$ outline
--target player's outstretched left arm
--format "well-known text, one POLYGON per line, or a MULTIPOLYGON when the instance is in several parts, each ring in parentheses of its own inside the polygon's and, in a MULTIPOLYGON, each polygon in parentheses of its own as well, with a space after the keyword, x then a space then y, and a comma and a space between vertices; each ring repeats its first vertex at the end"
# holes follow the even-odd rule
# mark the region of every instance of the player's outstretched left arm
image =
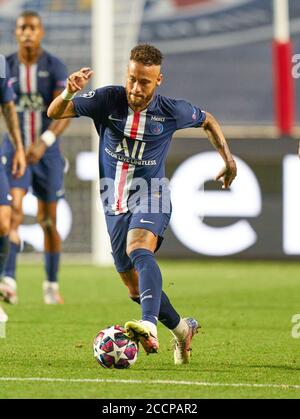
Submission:
MULTIPOLYGON (((26 159, 29 164, 37 164, 45 154, 48 148, 52 146, 56 141, 59 136, 64 132, 71 122, 70 119, 65 119, 61 120, 56 120, 51 123, 47 130, 42 134, 38 142, 32 144, 28 149, 26 155, 26 159)), ((54 93, 54 99, 62 93, 61 90, 56 90, 54 93)))
POLYGON ((228 189, 237 175, 237 169, 235 161, 230 151, 224 135, 220 126, 214 116, 206 112, 206 119, 202 126, 204 129, 209 139, 212 144, 216 149, 224 160, 225 166, 220 172, 216 178, 216 180, 221 180, 223 183, 223 188, 228 189))

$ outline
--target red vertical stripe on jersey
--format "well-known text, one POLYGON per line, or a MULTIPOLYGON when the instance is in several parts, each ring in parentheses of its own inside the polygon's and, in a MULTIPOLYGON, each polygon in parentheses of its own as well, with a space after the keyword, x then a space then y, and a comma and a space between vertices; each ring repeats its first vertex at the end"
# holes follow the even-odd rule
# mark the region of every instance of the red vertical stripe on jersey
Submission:
POLYGON ((126 182, 127 174, 129 166, 129 164, 128 163, 124 163, 122 167, 122 169, 119 186, 118 187, 118 196, 119 196, 117 204, 117 211, 121 212, 122 214, 123 207, 122 209, 122 204, 124 192, 124 190, 126 182))
MULTIPOLYGON (((124 191, 129 165, 128 163, 124 163, 122 167, 120 182, 118 187, 118 191, 117 212, 118 210, 121 214, 123 210, 122 205, 124 193, 124 191)), ((135 111, 132 126, 130 134, 131 139, 136 139, 138 133, 138 129, 140 120, 140 113, 135 111)))
POLYGON ((130 135, 131 139, 136 139, 138 131, 139 124, 140 118, 140 114, 139 112, 135 112, 134 114, 133 123, 131 130, 131 131, 130 135))
MULTIPOLYGON (((35 113, 33 112, 31 112, 30 117, 30 124, 31 134, 30 132, 31 142, 34 143, 35 141, 35 113)), ((30 66, 26 66, 26 77, 27 93, 30 94, 32 89, 30 75, 31 77, 30 71, 31 73, 31 68, 30 66)))

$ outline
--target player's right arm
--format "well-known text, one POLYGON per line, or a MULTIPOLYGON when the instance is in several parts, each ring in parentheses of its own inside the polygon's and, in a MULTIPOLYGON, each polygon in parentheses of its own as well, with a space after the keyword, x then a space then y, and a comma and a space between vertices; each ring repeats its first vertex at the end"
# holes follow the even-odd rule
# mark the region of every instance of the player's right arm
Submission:
POLYGON ((89 68, 82 68, 80 71, 76 72, 69 76, 66 89, 64 93, 55 98, 53 102, 50 105, 47 112, 48 117, 55 120, 73 118, 77 116, 74 105, 72 99, 77 93, 84 89, 89 82, 94 72, 89 68))
POLYGON ((26 169, 26 165, 25 154, 20 130, 18 117, 14 101, 9 101, 9 102, 2 104, 2 110, 10 136, 10 137, 15 149, 12 168, 12 173, 15 177, 19 178, 23 176, 26 169))

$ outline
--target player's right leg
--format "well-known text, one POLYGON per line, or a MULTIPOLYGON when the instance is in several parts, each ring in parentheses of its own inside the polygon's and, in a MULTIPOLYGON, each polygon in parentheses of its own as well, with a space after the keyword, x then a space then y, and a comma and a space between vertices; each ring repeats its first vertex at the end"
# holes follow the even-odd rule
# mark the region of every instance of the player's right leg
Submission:
MULTIPOLYGON (((131 279, 129 274, 126 273, 133 271, 133 264, 126 252, 128 230, 132 213, 125 213, 127 214, 115 215, 106 215, 106 222, 108 231, 110 238, 112 250, 112 256, 113 256, 116 269, 121 276, 125 284, 128 288, 130 297, 139 296, 139 291, 136 291, 136 284, 131 284, 131 279)), ((149 329, 144 324, 134 321, 132 322, 127 322, 125 326, 130 326, 131 330, 131 337, 140 342, 148 353, 153 352, 157 352, 158 346, 157 339, 153 340, 149 329), (148 342, 152 342, 151 348, 148 348, 148 342)))

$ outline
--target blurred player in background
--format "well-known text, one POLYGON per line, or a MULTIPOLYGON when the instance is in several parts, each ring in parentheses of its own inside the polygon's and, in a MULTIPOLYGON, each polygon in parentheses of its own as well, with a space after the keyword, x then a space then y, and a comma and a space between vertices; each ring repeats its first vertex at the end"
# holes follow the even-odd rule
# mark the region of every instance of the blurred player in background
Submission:
POLYGON ((44 35, 44 28, 40 17, 35 11, 24 11, 16 21, 16 37, 19 47, 17 52, 11 55, 7 59, 16 96, 16 103, 28 165, 25 175, 19 179, 15 179, 10 175, 13 149, 7 137, 3 140, 2 153, 8 161, 6 166, 12 199, 12 219, 10 235, 10 250, 5 269, 4 283, 14 292, 14 297, 6 300, 14 304, 17 300, 16 267, 17 256, 21 245, 18 229, 24 218, 22 207, 23 199, 30 186, 38 200, 38 221, 44 232, 45 263, 46 277, 44 284, 44 303, 49 304, 62 304, 63 300, 59 292, 58 283, 58 275, 61 246, 61 240, 56 227, 57 204, 59 199, 64 196, 64 160, 61 154, 59 136, 64 132, 70 121, 63 121, 53 122, 47 118, 47 108, 53 99, 63 91, 66 85, 67 73, 65 65, 57 58, 42 49, 41 45, 44 35))
MULTIPOLYGON (((11 176, 15 178, 19 178, 23 176, 26 168, 26 163, 23 145, 19 126, 17 113, 15 108, 13 91, 9 83, 9 76, 6 71, 5 78, 0 78, 0 104, 10 137, 9 138, 12 142, 13 158, 12 156, 11 176)), ((0 155, 0 281, 2 280, 5 264, 7 258, 9 246, 9 236, 11 217, 11 198, 9 190, 9 186, 4 167, 6 160, 0 155)), ((10 297, 11 295, 10 289, 2 282, 0 282, 0 299, 10 297)), ((0 305, 0 322, 7 320, 7 317, 0 305)))
POLYGON ((67 88, 50 106, 48 112, 49 117, 56 119, 87 116, 93 119, 97 130, 101 138, 100 153, 101 193, 106 215, 106 222, 111 241, 116 268, 128 289, 131 299, 142 305, 142 321, 130 321, 125 324, 126 333, 132 338, 140 341, 147 353, 157 352, 159 347, 157 336, 157 321, 159 320, 172 331, 175 339, 174 356, 175 364, 189 363, 191 341, 198 328, 198 322, 192 318, 181 318, 162 289, 162 277, 160 269, 155 259, 155 253, 161 244, 171 216, 170 193, 165 177, 165 163, 173 134, 180 129, 191 127, 203 127, 212 143, 223 158, 225 166, 216 178, 223 181, 223 187, 228 188, 236 176, 236 166, 218 122, 213 116, 183 100, 170 99, 156 94, 157 87, 161 85, 163 77, 161 73, 162 53, 151 45, 139 45, 132 50, 128 70, 126 88, 119 86, 105 87, 76 98, 75 94, 84 88, 92 76, 92 70, 85 68, 69 77, 67 88), (139 199, 135 200, 135 193, 139 188, 139 199))

